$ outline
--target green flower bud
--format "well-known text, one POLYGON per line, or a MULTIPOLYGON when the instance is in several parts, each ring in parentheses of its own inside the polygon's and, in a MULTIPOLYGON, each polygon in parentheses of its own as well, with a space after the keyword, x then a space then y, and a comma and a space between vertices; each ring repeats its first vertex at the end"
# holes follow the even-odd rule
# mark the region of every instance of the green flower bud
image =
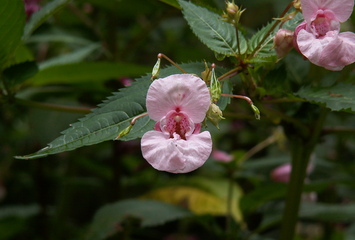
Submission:
POLYGON ((158 57, 158 59, 156 63, 153 68, 152 72, 152 76, 151 78, 152 80, 158 77, 158 76, 160 72, 160 68, 161 58, 158 57))
POLYGON ((225 119, 223 116, 222 112, 218 106, 216 104, 212 103, 211 104, 206 114, 207 119, 209 119, 212 123, 213 124, 219 129, 218 123, 219 125, 220 120, 225 119))
POLYGON ((133 126, 131 123, 129 126, 122 130, 116 138, 115 140, 117 140, 122 137, 128 134, 129 134, 129 133, 131 130, 133 126))
POLYGON ((222 91, 221 85, 219 81, 216 76, 214 69, 213 67, 212 69, 212 74, 211 78, 210 91, 212 102, 217 102, 219 99, 221 95, 222 91))

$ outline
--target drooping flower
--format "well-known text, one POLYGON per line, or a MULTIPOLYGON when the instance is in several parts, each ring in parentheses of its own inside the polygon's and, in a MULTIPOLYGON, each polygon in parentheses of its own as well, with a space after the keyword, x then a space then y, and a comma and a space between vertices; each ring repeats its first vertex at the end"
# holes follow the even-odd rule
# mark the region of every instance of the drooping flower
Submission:
POLYGON ((156 121, 155 130, 149 131, 144 134, 141 141, 141 147, 143 156, 155 169, 175 173, 184 173, 192 171, 203 165, 208 158, 212 150, 212 142, 210 133, 206 131, 200 133, 201 123, 204 119, 207 111, 211 102, 208 88, 203 80, 191 74, 177 74, 153 81, 147 93, 146 106, 150 118, 156 121))
POLYGON ((336 72, 342 70, 345 66, 355 62, 355 34, 351 32, 345 32, 339 33, 340 29, 340 23, 346 21, 351 15, 354 5, 354 0, 301 0, 303 14, 305 21, 296 27, 294 34, 295 34, 294 42, 295 48, 299 51, 314 64, 336 72))

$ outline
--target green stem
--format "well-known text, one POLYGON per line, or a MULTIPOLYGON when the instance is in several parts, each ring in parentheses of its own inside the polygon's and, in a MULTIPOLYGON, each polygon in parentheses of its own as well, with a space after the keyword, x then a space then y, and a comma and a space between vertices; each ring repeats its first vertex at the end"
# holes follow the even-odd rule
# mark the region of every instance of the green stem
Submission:
POLYGON ((233 201, 232 203, 233 195, 233 174, 229 174, 232 175, 229 177, 228 188, 227 204, 227 208, 226 225, 226 231, 227 239, 231 239, 232 234, 231 233, 231 229, 232 211, 232 207, 233 201))
POLYGON ((234 68, 226 73, 225 73, 221 76, 217 78, 219 79, 217 80, 222 81, 227 78, 231 78, 233 76, 239 74, 242 69, 243 68, 239 66, 235 68, 234 68))
POLYGON ((280 240, 290 240, 294 239, 295 232, 295 228, 297 223, 298 217, 298 213, 300 205, 302 192, 308 164, 312 153, 318 141, 328 110, 323 107, 321 111, 317 120, 313 125, 313 131, 309 134, 309 138, 305 138, 300 136, 291 136, 290 138, 292 159, 292 170, 287 194, 286 199, 281 228, 280 240))

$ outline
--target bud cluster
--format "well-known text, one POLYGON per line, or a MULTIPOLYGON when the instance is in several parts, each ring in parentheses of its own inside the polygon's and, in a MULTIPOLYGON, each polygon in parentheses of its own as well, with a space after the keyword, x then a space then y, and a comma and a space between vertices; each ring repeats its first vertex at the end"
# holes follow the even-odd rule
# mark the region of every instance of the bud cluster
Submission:
POLYGON ((226 12, 224 12, 222 16, 224 18, 221 20, 234 24, 232 25, 237 25, 239 22, 241 15, 246 9, 242 9, 237 6, 234 2, 234 0, 231 2, 226 2, 227 5, 226 12))

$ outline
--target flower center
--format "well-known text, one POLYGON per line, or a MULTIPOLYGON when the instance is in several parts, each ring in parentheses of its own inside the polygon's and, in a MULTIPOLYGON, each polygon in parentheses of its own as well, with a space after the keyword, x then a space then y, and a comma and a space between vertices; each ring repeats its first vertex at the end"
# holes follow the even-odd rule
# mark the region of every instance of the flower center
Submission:
POLYGON ((182 139, 186 140, 186 137, 190 135, 194 132, 195 127, 193 122, 189 118, 186 114, 177 109, 176 111, 170 111, 160 122, 160 128, 162 132, 170 136, 169 137, 169 138, 173 138, 182 139))
POLYGON ((325 36, 328 31, 330 31, 330 21, 326 18, 322 16, 323 17, 317 17, 311 24, 313 31, 314 29, 314 34, 318 37, 320 37, 325 36))

